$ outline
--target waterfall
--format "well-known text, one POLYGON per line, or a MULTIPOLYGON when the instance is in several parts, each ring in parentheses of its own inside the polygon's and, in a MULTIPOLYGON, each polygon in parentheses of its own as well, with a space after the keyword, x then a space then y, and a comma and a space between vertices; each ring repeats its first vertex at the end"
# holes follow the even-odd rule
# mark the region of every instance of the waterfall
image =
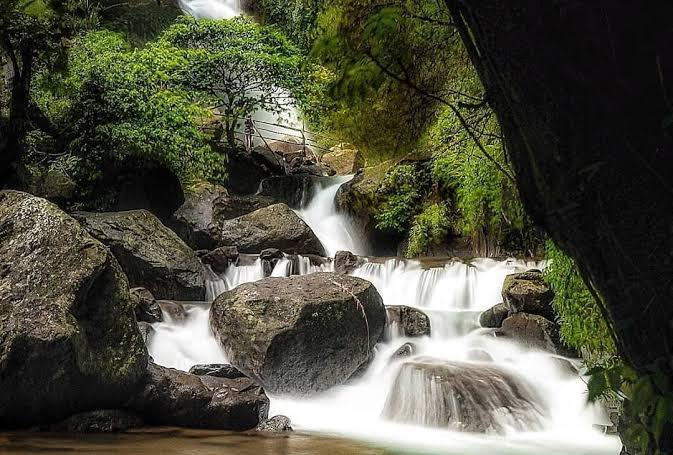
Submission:
MULTIPOLYGON (((546 263, 511 259, 504 260, 476 259, 465 262, 450 260, 440 267, 425 268, 420 261, 371 258, 351 273, 373 283, 388 306, 401 305, 417 308, 429 316, 432 336, 406 338, 403 331, 390 326, 387 339, 376 346, 374 358, 362 376, 310 399, 271 395, 270 415, 287 415, 297 430, 340 435, 375 441, 424 453, 481 454, 489 453, 565 455, 571 453, 617 455, 620 445, 616 438, 603 436, 592 427, 600 417, 596 408, 586 402, 586 378, 568 374, 567 361, 547 353, 532 351, 514 342, 494 337, 492 329, 480 328, 478 320, 480 313, 501 301, 500 291, 506 275, 534 268, 543 269, 546 263), (407 346, 406 357, 396 354, 402 346, 407 346)), ((208 303, 186 305, 187 319, 182 322, 168 321, 153 325, 155 332, 147 347, 157 363, 184 369, 196 363, 220 363, 226 361, 208 327, 208 303)), ((299 213, 332 254, 337 250, 364 251, 364 244, 351 235, 350 221, 337 212, 333 201, 338 188, 348 177, 340 177, 323 186, 299 213)), ((210 301, 226 290, 264 277, 263 261, 245 257, 240 266, 231 265, 221 276, 211 274, 208 285, 210 301)), ((333 262, 297 255, 276 260, 271 276, 283 276, 333 270, 333 262)))
POLYGON ((336 195, 342 184, 351 180, 352 176, 330 178, 327 184, 322 181, 315 183, 318 187, 312 200, 303 208, 296 212, 312 229, 325 248, 328 256, 334 256, 340 249, 360 255, 367 255, 367 249, 358 229, 348 215, 338 211, 335 200, 336 195))
POLYGON ((241 14, 240 0, 178 0, 178 4, 183 12, 196 18, 211 19, 215 19, 232 18, 241 14))

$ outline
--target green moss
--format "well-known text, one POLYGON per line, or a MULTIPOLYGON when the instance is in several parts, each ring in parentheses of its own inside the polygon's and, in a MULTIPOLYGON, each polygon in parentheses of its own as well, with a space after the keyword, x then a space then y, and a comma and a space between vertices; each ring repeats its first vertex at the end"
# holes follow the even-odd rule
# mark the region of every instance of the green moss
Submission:
POLYGON ((581 277, 573 260, 565 254, 549 240, 547 246, 547 254, 550 264, 545 271, 544 278, 551 286, 555 294, 553 303, 560 325, 562 338, 568 345, 583 353, 584 359, 589 366, 612 364, 616 359, 617 354, 615 345, 608 326, 598 305, 581 277))

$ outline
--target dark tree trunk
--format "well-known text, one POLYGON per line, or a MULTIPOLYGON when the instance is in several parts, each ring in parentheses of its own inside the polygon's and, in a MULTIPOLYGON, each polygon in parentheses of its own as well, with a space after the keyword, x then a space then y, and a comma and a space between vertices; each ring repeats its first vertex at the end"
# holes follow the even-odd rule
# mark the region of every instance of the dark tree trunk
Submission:
POLYGON ((15 175, 15 165, 20 157, 24 139, 28 128, 30 95, 30 84, 32 77, 33 56, 31 52, 24 52, 20 57, 21 65, 15 54, 10 57, 13 73, 10 89, 9 120, 7 135, 4 141, 0 141, 0 188, 6 185, 15 175))
POLYGON ((446 0, 503 128, 508 154, 514 166, 521 196, 530 214, 564 250, 577 260, 586 281, 598 293, 624 359, 641 374, 654 369, 670 373, 673 369, 673 75, 673 5, 672 1, 506 0, 446 0))

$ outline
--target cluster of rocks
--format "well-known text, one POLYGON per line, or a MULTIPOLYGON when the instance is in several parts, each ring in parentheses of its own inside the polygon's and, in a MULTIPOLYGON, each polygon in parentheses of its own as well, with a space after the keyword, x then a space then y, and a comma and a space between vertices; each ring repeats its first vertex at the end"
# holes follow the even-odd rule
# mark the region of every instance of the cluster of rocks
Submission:
POLYGON ((502 294, 503 302, 480 314, 480 323, 482 327, 494 329, 494 334, 499 337, 511 339, 529 348, 544 351, 563 356, 576 357, 576 353, 572 352, 562 341, 552 304, 554 294, 550 287, 544 280, 541 272, 537 270, 532 270, 525 272, 508 275, 503 283, 502 294))
POLYGON ((312 231, 290 208, 309 196, 319 176, 300 171, 300 166, 317 166, 317 162, 295 164, 290 176, 268 176, 261 195, 231 195, 226 188, 206 183, 195 184, 179 201, 180 206, 101 213, 79 212, 68 214, 47 200, 17 191, 0 191, 0 391, 0 428, 36 427, 59 431, 110 432, 151 424, 234 430, 291 431, 290 421, 280 415, 269 420, 266 388, 272 392, 311 393, 346 381, 371 355, 372 349, 383 333, 386 317, 381 298, 370 283, 344 275, 360 258, 345 260, 340 274, 271 279, 226 293, 212 305, 213 327, 236 365, 196 366, 188 373, 154 364, 145 349, 153 334, 152 324, 168 320, 178 323, 188 317, 181 302, 205 300, 207 267, 220 274, 248 253, 259 254, 269 272, 287 254, 302 254, 314 264, 325 262, 323 246, 312 231), (251 326, 248 314, 261 306, 266 307, 251 326))

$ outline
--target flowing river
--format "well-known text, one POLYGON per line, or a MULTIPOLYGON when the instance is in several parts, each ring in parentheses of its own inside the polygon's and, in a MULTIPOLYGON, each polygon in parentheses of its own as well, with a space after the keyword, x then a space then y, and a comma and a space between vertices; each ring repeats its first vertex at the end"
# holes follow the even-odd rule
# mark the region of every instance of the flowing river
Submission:
MULTIPOLYGON (((312 398, 271 396, 270 415, 282 414, 291 418, 294 429, 311 434, 344 437, 413 452, 463 454, 571 454, 618 454, 621 447, 617 438, 605 436, 593 425, 607 423, 604 409, 587 405, 585 380, 574 369, 581 370, 580 362, 526 349, 512 342, 495 337, 490 329, 481 328, 478 321, 480 313, 501 301, 500 291, 506 274, 544 267, 544 263, 516 260, 475 259, 469 262, 448 261, 441 267, 424 268, 419 261, 377 258, 367 261, 351 273, 373 283, 387 306, 404 305, 420 309, 430 317, 431 337, 407 339, 393 326, 388 329, 386 340, 377 346, 375 358, 359 379, 312 398), (446 412, 441 384, 413 370, 415 364, 445 365, 453 362, 468 367, 468 374, 463 373, 455 392, 459 395, 468 388, 483 414, 504 413, 497 417, 498 428, 485 434, 438 428, 432 424, 438 413, 446 412), (495 375, 510 374, 519 389, 528 389, 524 406, 516 412, 504 412, 502 402, 510 403, 512 391, 497 389, 477 373, 469 374, 469 364, 493 364, 495 375), (392 355, 407 342, 414 348, 412 357, 396 358, 392 355)), ((148 349, 157 363, 185 370, 195 364, 227 362, 209 328, 207 302, 187 306, 188 317, 185 323, 166 322, 157 324, 148 349)), ((335 177, 330 182, 321 184, 312 199, 296 211, 313 229, 331 254, 340 249, 352 249, 366 254, 366 245, 348 232, 357 232, 349 219, 336 211, 334 200, 336 190, 347 178, 335 177)), ((232 266, 221 276, 212 275, 208 295, 211 300, 224 291, 264 277, 262 261, 253 257, 243 261, 248 265, 232 266)), ((333 264, 312 265, 310 259, 300 256, 294 260, 288 257, 277 262, 271 276, 312 273, 332 270, 333 264)))

